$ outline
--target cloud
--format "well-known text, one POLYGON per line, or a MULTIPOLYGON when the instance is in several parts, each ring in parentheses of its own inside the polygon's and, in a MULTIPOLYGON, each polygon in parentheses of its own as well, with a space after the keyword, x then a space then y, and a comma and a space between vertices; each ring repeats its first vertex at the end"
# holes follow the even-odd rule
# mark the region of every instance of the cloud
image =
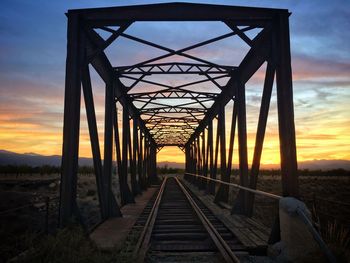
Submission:
POLYGON ((292 40, 292 44, 293 50, 299 53, 311 55, 317 57, 327 58, 329 60, 348 61, 350 57, 350 47, 344 43, 350 38, 350 32, 346 29, 350 27, 349 15, 350 17, 350 2, 338 0, 333 2, 311 1, 305 2, 299 6, 290 18, 291 22, 292 40))
POLYGON ((319 83, 323 83, 327 85, 333 81, 337 82, 341 81, 342 85, 350 83, 349 71, 350 73, 350 63, 341 62, 334 60, 321 58, 317 58, 305 55, 297 54, 292 57, 293 76, 295 81, 315 81, 319 83))
MULTIPOLYGON (((66 18, 63 13, 69 8, 92 7, 97 5, 92 1, 65 1, 52 3, 42 0, 31 2, 18 0, 14 1, 4 0, 0 14, 3 22, 0 27, 0 142, 2 147, 11 150, 23 152, 31 151, 48 154, 59 154, 61 149, 64 94, 64 84, 66 44, 66 18)), ((290 16, 294 93, 295 119, 297 133, 298 153, 299 159, 332 158, 349 158, 350 134, 349 112, 350 90, 350 69, 349 22, 349 3, 345 1, 285 1, 266 1, 253 1, 253 5, 288 8, 294 13, 290 16)), ((228 28, 222 23, 198 23, 192 28, 193 23, 136 23, 126 32, 176 49, 229 32, 228 28)), ((188 53, 220 64, 237 65, 247 48, 236 36, 217 43, 193 50, 188 53)), ((247 111, 249 148, 250 160, 252 155, 265 71, 264 65, 247 84, 247 111)), ((135 63, 165 53, 152 48, 141 49, 141 45, 125 40, 119 39, 108 50, 112 63, 122 65, 135 63)), ((270 110, 263 158, 265 162, 278 162, 279 154, 276 96, 276 91, 274 87, 270 110)), ((92 72, 97 116, 101 141, 103 139, 104 83, 92 72)), ((84 107, 82 102, 81 143, 81 155, 89 155, 90 149, 84 107)), ((163 159, 183 157, 182 153, 170 148, 162 150, 159 159, 163 159)), ((184 79, 177 78, 170 81, 173 86, 181 83, 184 79)), ((99 5, 115 5, 114 1, 103 1, 99 5)), ((238 1, 237 5, 247 5, 246 1, 238 1)), ((227 112, 227 119, 230 119, 231 105, 227 112)), ((128 5, 130 1, 122 1, 117 3, 128 5)), ((218 1, 224 4, 231 4, 231 1, 218 1)), ((177 62, 185 59, 177 57, 177 62)), ((134 4, 142 1, 131 1, 134 4)), ((227 122, 227 133, 230 126, 227 122)), ((202 88, 209 89, 206 84, 202 88)))

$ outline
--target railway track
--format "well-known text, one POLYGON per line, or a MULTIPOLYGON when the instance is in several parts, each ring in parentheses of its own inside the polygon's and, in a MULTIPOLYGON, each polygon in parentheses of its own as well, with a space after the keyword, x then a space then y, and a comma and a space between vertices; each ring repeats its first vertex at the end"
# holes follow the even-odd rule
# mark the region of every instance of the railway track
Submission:
POLYGON ((238 256, 249 254, 246 249, 232 233, 226 228, 224 224, 213 215, 210 210, 205 207, 181 182, 178 178, 171 177, 165 178, 156 197, 152 201, 152 208, 148 207, 147 211, 143 216, 142 220, 148 219, 144 224, 143 230, 137 243, 134 252, 134 257, 137 258, 137 262, 177 262, 181 261, 192 262, 240 262, 238 256))

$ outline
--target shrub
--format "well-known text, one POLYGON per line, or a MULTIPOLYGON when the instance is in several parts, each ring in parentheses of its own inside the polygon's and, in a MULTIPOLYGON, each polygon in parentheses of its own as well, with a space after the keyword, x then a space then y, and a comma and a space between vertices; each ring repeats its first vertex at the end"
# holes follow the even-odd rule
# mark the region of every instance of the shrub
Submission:
POLYGON ((87 194, 86 192, 86 196, 93 196, 97 193, 96 192, 94 189, 88 189, 87 194))

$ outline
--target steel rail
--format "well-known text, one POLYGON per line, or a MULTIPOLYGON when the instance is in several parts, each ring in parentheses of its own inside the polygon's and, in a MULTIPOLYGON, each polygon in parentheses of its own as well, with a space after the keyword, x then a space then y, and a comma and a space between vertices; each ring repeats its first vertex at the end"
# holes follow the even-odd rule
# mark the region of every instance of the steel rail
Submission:
POLYGON ((148 249, 149 244, 154 225, 156 217, 158 212, 159 206, 164 191, 166 180, 167 182, 167 177, 165 177, 160 188, 159 192, 153 205, 149 216, 147 220, 136 245, 133 252, 133 258, 135 258, 137 263, 138 262, 140 263, 144 262, 144 258, 148 249))
POLYGON ((191 173, 185 173, 185 174, 201 178, 218 183, 230 186, 247 191, 252 193, 257 194, 279 200, 280 199, 283 197, 281 196, 259 190, 256 190, 251 188, 242 186, 237 184, 225 182, 220 180, 214 179, 200 175, 195 174, 191 173))
POLYGON ((182 184, 177 177, 175 177, 176 181, 185 195, 193 209, 202 223, 205 228, 226 262, 230 263, 231 262, 240 262, 240 261, 232 251, 231 249, 215 228, 201 210, 196 203, 182 184))

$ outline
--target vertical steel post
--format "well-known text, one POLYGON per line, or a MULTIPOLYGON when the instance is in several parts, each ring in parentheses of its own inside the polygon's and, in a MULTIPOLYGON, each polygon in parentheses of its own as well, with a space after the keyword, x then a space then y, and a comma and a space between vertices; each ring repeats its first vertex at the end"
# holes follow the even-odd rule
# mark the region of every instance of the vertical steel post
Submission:
POLYGON ((275 34, 277 44, 276 53, 276 72, 277 94, 277 99, 279 127, 280 150, 281 162, 282 190, 284 196, 293 196, 298 197, 298 184, 297 165, 296 144, 295 135, 294 114, 293 99, 292 76, 290 48, 289 23, 289 12, 282 13, 284 14, 279 14, 275 34))
MULTIPOLYGON (((193 143, 194 159, 194 164, 193 162, 194 168, 194 173, 197 174, 198 172, 198 164, 197 166, 198 160, 198 155, 197 151, 198 153, 197 142, 197 138, 196 138, 193 143)), ((196 179, 194 176, 193 178, 193 182, 195 185, 196 181, 196 179)))
MULTIPOLYGON (((226 169, 226 141, 225 120, 225 106, 221 106, 218 117, 218 130, 220 133, 220 168, 221 180, 225 182, 229 182, 229 178, 227 178, 226 169)), ((215 197, 214 202, 218 203, 221 202, 227 202, 228 200, 228 190, 229 190, 227 185, 220 184, 218 191, 215 197)))
POLYGON ((139 154, 138 165, 139 171, 139 175, 141 179, 141 186, 142 190, 146 190, 147 188, 147 184, 144 173, 144 137, 142 132, 140 129, 140 137, 139 154))
MULTIPOLYGON (((193 143, 190 143, 188 147, 189 147, 189 159, 188 168, 190 173, 193 173, 193 162, 194 164, 193 155, 193 143)), ((192 176, 189 176, 188 179, 189 182, 191 182, 193 178, 192 176)))
MULTIPOLYGON (((202 163, 201 158, 201 149, 200 138, 201 138, 200 134, 199 134, 196 141, 197 143, 197 174, 202 174, 201 161, 202 163)), ((199 187, 200 187, 200 178, 196 178, 196 186, 199 187)))
MULTIPOLYGON (((206 177, 207 175, 207 162, 206 141, 205 130, 204 128, 202 135, 202 175, 206 177)), ((201 179, 201 189, 206 189, 207 180, 203 179, 201 179)))
POLYGON ((139 152, 139 143, 138 124, 138 120, 137 118, 133 118, 133 157, 134 155, 133 161, 135 176, 136 177, 136 176, 139 178, 136 178, 136 188, 138 194, 141 193, 141 183, 140 168, 140 164, 139 157, 140 159, 139 152))
POLYGON ((232 164, 233 156, 234 144, 236 128, 237 116, 237 104, 234 102, 232 115, 231 124, 230 138, 229 147, 229 152, 227 165, 227 169, 226 174, 227 172, 227 177, 230 181, 231 176, 232 164))
POLYGON ((121 186, 123 190, 121 192, 122 200, 122 204, 133 203, 135 202, 132 194, 129 187, 128 180, 128 148, 130 132, 130 128, 129 117, 128 108, 124 106, 123 109, 123 128, 122 145, 123 143, 122 152, 122 168, 123 166, 122 173, 123 183, 121 186))
POLYGON ((116 103, 114 103, 115 118, 114 119, 114 135, 116 151, 116 157, 117 167, 119 182, 119 187, 121 198, 121 203, 124 204, 125 197, 124 192, 124 184, 123 167, 122 160, 120 143, 119 134, 118 114, 118 108, 116 107, 116 103))
POLYGON ((115 101, 114 90, 115 88, 114 83, 115 79, 111 77, 112 81, 111 83, 106 83, 105 98, 105 118, 104 141, 104 153, 103 172, 104 194, 106 195, 107 205, 107 218, 110 217, 121 216, 121 212, 113 194, 112 189, 112 165, 113 143, 113 125, 115 116, 114 105, 115 101))
MULTIPOLYGON (((135 196, 139 193, 136 176, 136 163, 135 159, 136 157, 134 154, 134 145, 131 140, 131 135, 130 122, 129 120, 128 139, 128 143, 129 161, 129 168, 131 180, 131 184, 132 194, 135 196)), ((133 139, 134 141, 134 138, 133 139)))
MULTIPOLYGON (((216 179, 217 171, 218 167, 218 163, 219 145, 220 137, 219 124, 217 124, 216 139, 215 152, 213 172, 213 179, 216 179)), ((214 182, 213 186, 214 185, 213 189, 210 190, 212 190, 211 194, 214 195, 215 195, 216 191, 216 185, 214 182)))
POLYGON ((91 147, 93 158, 94 170, 96 179, 97 191, 99 199, 100 208, 101 214, 101 218, 108 218, 108 201, 106 200, 107 196, 104 194, 103 173, 101 157, 97 128, 95 111, 92 90, 89 69, 88 65, 86 65, 83 70, 82 77, 82 82, 84 98, 89 131, 91 147))
POLYGON ((188 180, 190 178, 185 174, 187 173, 191 173, 190 166, 191 158, 191 154, 190 150, 191 152, 190 146, 191 145, 187 144, 185 146, 185 172, 184 179, 188 180))
POLYGON ((145 172, 147 180, 147 181, 148 186, 151 182, 150 173, 150 154, 149 139, 148 135, 145 135, 145 172))
POLYGON ((147 186, 149 185, 148 170, 148 142, 146 134, 144 134, 144 150, 143 167, 143 177, 145 178, 145 182, 147 186))
POLYGON ((67 51, 66 66, 65 93, 64 113, 63 136, 62 163, 62 168, 60 189, 59 226, 63 227, 68 224, 72 217, 77 215, 76 193, 77 189, 78 158, 79 142, 80 114, 81 86, 81 69, 83 50, 79 16, 76 14, 68 13, 67 51))
MULTIPOLYGON (((209 162, 210 178, 215 179, 214 169, 214 165, 213 142, 213 121, 211 120, 208 125, 208 139, 209 157, 209 162)), ((214 195, 215 193, 215 183, 211 181, 210 181, 207 186, 207 193, 210 194, 214 195)))
POLYGON ((158 180, 156 172, 156 154, 157 148, 155 144, 151 142, 150 141, 149 148, 149 178, 151 183, 157 183, 158 181, 158 180))
MULTIPOLYGON (((257 185, 258 176, 260 165, 262 151, 265 133, 268 115, 273 84, 275 71, 274 66, 273 67, 269 61, 267 66, 261 103, 258 124, 254 152, 249 185, 251 189, 256 189, 257 185)), ((255 195, 249 192, 248 197, 248 215, 252 216, 253 212, 254 200, 255 195)))
MULTIPOLYGON (((246 119, 246 110, 245 91, 245 87, 242 83, 238 82, 237 90, 238 116, 238 141, 239 161, 240 185, 248 187, 248 163, 247 142, 246 119)), ((247 214, 247 199, 248 193, 245 191, 239 190, 238 194, 237 199, 232 209, 232 213, 241 214, 247 214)))

